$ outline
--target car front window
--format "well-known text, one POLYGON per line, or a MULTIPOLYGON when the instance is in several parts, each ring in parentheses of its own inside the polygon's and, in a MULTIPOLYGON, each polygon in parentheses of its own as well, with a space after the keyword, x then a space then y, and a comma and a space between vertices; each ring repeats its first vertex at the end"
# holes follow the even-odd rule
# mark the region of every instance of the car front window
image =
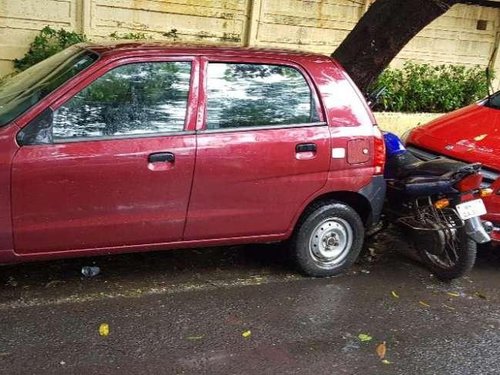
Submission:
POLYGON ((131 136, 164 133, 178 132, 183 131, 185 122, 190 84, 191 62, 144 62, 123 65, 109 71, 88 86, 55 111, 53 119, 53 137, 55 142, 63 142, 73 139, 91 139, 107 137, 131 136))
POLYGON ((6 125, 54 91, 59 87, 84 70, 94 63, 100 57, 95 53, 77 46, 73 46, 41 62, 18 74, 7 79, 0 84, 0 127, 6 125))

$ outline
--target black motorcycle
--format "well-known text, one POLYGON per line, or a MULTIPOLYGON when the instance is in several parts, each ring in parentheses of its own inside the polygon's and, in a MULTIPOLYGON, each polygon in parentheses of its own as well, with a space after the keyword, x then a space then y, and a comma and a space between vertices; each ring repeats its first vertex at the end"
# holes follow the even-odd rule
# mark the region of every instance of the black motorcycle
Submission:
POLYGON ((462 276, 472 268, 475 262, 477 245, 490 241, 489 231, 492 226, 491 223, 481 221, 479 217, 487 212, 481 198, 492 193, 491 189, 481 189, 482 176, 480 172, 481 164, 468 164, 444 158, 427 161, 421 160, 408 151, 397 136, 391 133, 385 133, 386 156, 385 175, 387 183, 387 192, 385 210, 385 216, 388 221, 401 227, 413 243, 423 261, 439 279, 448 280, 462 276))

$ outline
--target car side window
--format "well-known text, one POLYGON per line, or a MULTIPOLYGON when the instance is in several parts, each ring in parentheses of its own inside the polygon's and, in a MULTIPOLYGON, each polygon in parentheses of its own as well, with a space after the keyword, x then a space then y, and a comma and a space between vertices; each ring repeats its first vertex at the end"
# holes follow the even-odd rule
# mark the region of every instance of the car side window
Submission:
POLYGON ((277 65, 228 63, 209 63, 208 68, 207 91, 207 129, 216 129, 267 126, 273 126, 314 123, 319 121, 319 116, 317 111, 315 97, 308 83, 302 74, 293 67, 277 65))
POLYGON ((62 141, 74 138, 93 138, 119 136, 129 136, 155 133, 176 132, 184 129, 189 90, 191 63, 187 62, 144 62, 120 66, 109 71, 97 79, 55 111, 53 117, 53 138, 54 142, 62 141))

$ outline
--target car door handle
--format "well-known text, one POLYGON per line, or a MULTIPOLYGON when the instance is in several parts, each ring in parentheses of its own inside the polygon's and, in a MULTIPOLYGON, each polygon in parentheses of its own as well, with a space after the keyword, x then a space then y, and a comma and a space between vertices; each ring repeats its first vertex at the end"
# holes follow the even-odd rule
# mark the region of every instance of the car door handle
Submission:
POLYGON ((171 163, 175 162, 175 156, 176 155, 171 152, 160 152, 156 153, 153 153, 148 156, 148 162, 150 163, 165 162, 171 163))
POLYGON ((297 153, 308 152, 316 152, 317 150, 317 145, 314 143, 302 143, 296 145, 295 150, 297 153))

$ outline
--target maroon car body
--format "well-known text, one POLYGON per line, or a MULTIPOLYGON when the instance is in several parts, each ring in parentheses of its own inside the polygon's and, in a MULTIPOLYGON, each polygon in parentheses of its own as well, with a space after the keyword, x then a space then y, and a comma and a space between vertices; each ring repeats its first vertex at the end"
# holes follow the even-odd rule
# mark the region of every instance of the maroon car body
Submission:
MULTIPOLYGON (((278 51, 231 48, 170 46, 159 43, 120 43, 112 45, 87 44, 74 47, 73 54, 85 53, 91 61, 77 62, 84 65, 77 73, 47 92, 40 91, 34 100, 0 127, 0 263, 160 249, 280 241, 290 237, 301 215, 311 205, 333 198, 353 206, 367 226, 378 220, 383 200, 383 144, 374 119, 363 98, 340 66, 326 56, 278 51), (159 74, 175 74, 186 79, 185 85, 177 84, 170 85, 180 94, 185 86, 186 106, 182 113, 182 126, 174 131, 135 133, 125 129, 113 134, 100 133, 98 122, 93 132, 72 134, 71 124, 76 112, 86 110, 89 119, 99 107, 75 106, 96 93, 87 88, 108 73, 126 66, 170 62, 159 74), (315 115, 305 122, 227 128, 209 128, 211 112, 209 95, 216 90, 210 84, 227 78, 215 69, 214 78, 207 77, 211 64, 265 64, 267 68, 286 67, 300 73, 310 90, 311 107, 307 110, 315 115), (44 140, 42 130, 33 135, 33 128, 42 128, 48 111, 62 125, 58 139, 54 134, 44 140), (180 73, 184 66, 188 66, 187 73, 180 73)), ((218 117, 246 111, 244 107, 216 109, 218 117)), ((267 81, 259 71, 244 74, 259 82, 267 81)), ((122 71, 106 79, 109 83, 130 74, 122 71)), ((168 107, 170 119, 181 112, 168 107)), ((236 96, 217 92, 226 101, 236 96)), ((148 90, 163 95, 149 83, 148 90)), ((248 100, 242 93, 240 100, 248 100)))
POLYGON ((471 163, 480 162, 483 166, 482 172, 484 177, 483 187, 490 187, 494 190, 492 195, 483 199, 488 211, 487 215, 482 218, 492 222, 495 227, 491 235, 493 241, 497 243, 500 241, 500 133, 500 97, 497 93, 489 99, 471 105, 438 118, 425 125, 416 128, 410 132, 405 141, 409 150, 421 158, 428 160, 439 156, 443 156, 471 163))

